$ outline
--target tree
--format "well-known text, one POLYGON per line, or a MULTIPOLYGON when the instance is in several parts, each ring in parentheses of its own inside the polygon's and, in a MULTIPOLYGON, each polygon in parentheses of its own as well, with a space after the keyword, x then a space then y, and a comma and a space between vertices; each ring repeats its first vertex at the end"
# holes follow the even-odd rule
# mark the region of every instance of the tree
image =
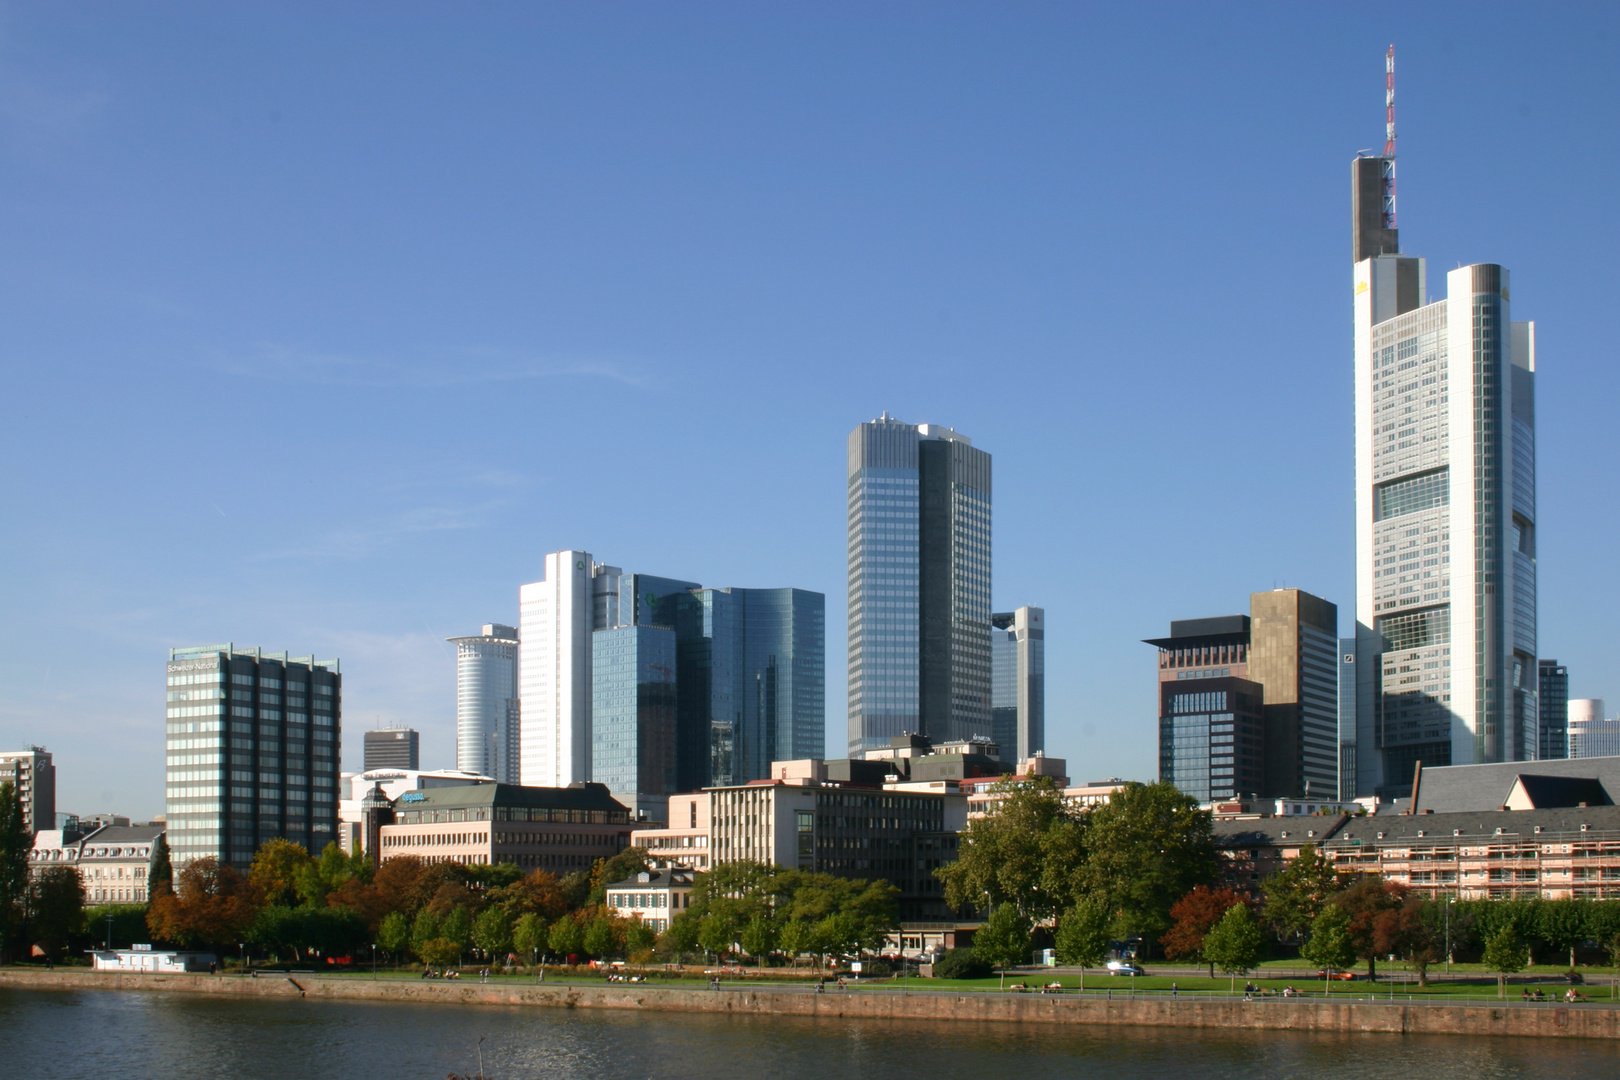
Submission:
POLYGON ((1374 951, 1381 955, 1393 954, 1406 958, 1417 972, 1420 986, 1427 986, 1427 968, 1438 959, 1441 943, 1433 925, 1433 906, 1416 897, 1408 895, 1399 907, 1387 910, 1378 915, 1374 924, 1374 951))
POLYGON ((550 953, 569 962, 584 949, 583 930, 574 917, 565 917, 557 920, 550 928, 547 938, 547 948, 550 953))
POLYGON ((1081 988, 1083 991, 1085 968, 1100 964, 1109 953, 1112 941, 1109 929, 1111 920, 1108 910, 1095 900, 1082 900, 1063 915, 1058 925, 1055 943, 1056 958, 1060 964, 1080 966, 1081 970, 1081 988))
POLYGON ((1529 964, 1530 954, 1516 925, 1510 922, 1504 922, 1487 935, 1482 958, 1486 970, 1499 972, 1499 997, 1505 997, 1505 975, 1521 972, 1529 964))
POLYGON ((1332 899, 1333 904, 1344 909, 1350 915, 1349 931, 1355 944, 1357 955, 1366 960, 1369 980, 1376 978, 1376 959, 1379 954, 1376 937, 1376 928, 1379 920, 1385 913, 1398 909, 1405 900, 1406 887, 1397 883, 1384 881, 1376 875, 1365 875, 1332 899))
POLYGON ((1170 927, 1169 908, 1197 885, 1214 882, 1218 871, 1210 813, 1199 809, 1197 802, 1163 781, 1148 785, 1128 783, 1112 795, 1109 802, 1089 811, 1086 829, 1087 860, 1079 878, 1085 894, 1101 901, 1113 914, 1115 936, 1121 939, 1135 935, 1154 942, 1170 927))
POLYGON ((525 914, 534 914, 547 924, 567 912, 568 906, 557 878, 549 870, 537 869, 512 884, 490 890, 488 897, 489 902, 503 907, 514 922, 525 914))
POLYGON ((462 953, 461 946, 456 942, 444 937, 437 937, 424 942, 418 951, 427 966, 445 968, 459 965, 462 953))
POLYGON ((697 949, 700 943, 701 920, 689 910, 684 910, 671 919, 668 926, 659 938, 659 947, 678 958, 697 949))
POLYGON ((629 922, 624 931, 625 950, 628 958, 634 963, 644 963, 647 954, 655 945, 657 935, 649 925, 640 919, 634 919, 629 922))
POLYGON ((152 934, 147 921, 148 905, 136 904, 103 904, 86 909, 83 916, 82 925, 91 942, 104 943, 110 948, 128 947, 137 942, 151 941, 152 934))
POLYGON ((1213 978, 1215 964, 1203 951, 1204 936, 1218 923, 1233 904, 1244 902, 1244 898, 1231 888, 1198 886, 1175 903, 1168 912, 1174 923, 1160 940, 1168 959, 1183 959, 1210 964, 1210 977, 1213 978))
POLYGON ((762 968, 767 954, 774 950, 777 943, 779 931, 777 923, 765 914, 756 914, 742 929, 739 936, 740 943, 750 956, 755 957, 757 966, 762 968))
POLYGON ((933 968, 933 977, 943 979, 979 979, 987 977, 993 970, 992 966, 976 955, 972 948, 959 948, 946 951, 933 968))
POLYGON ((1333 970, 1347 968, 1355 959, 1357 954, 1356 945, 1350 931, 1350 915, 1346 909, 1335 904, 1328 904, 1318 915, 1311 925, 1309 938, 1301 948, 1301 957, 1324 968, 1324 992, 1331 992, 1329 979, 1333 970))
POLYGON ((30 884, 27 895, 28 937, 51 959, 57 958, 83 929, 85 889, 82 878, 75 867, 54 866, 45 868, 30 884))
POLYGON ((612 921, 605 915, 599 914, 590 920, 584 929, 583 948, 587 954, 600 958, 607 957, 618 952, 619 938, 612 921))
POLYGON ((456 907, 445 916, 440 928, 440 935, 456 944, 460 950, 457 959, 459 965, 461 954, 466 952, 472 945, 472 915, 468 907, 456 907))
POLYGON ((511 924, 505 911, 498 906, 489 906, 474 921, 472 931, 472 943, 489 959, 494 959, 512 948, 513 941, 511 924))
POLYGON ((441 937, 442 918, 424 907, 417 913, 411 925, 410 942, 412 951, 426 963, 426 958, 423 951, 428 942, 441 937))
POLYGON ((1262 914, 1280 940, 1296 941, 1308 931, 1324 907, 1343 887, 1330 859, 1313 845, 1307 844, 1302 847, 1298 856, 1264 882, 1265 903, 1262 914))
POLYGON ((1031 945, 1031 922, 1014 904, 1004 903, 995 908, 984 923, 974 934, 973 951, 975 955, 997 967, 1004 987, 1005 969, 1029 961, 1031 945))
POLYGON ((28 860, 33 838, 25 827, 21 803, 13 784, 8 781, 0 784, 0 963, 8 961, 10 947, 23 923, 28 882, 28 860))
POLYGON ((627 847, 610 858, 596 860, 592 866, 590 876, 590 890, 585 902, 588 906, 599 906, 605 902, 605 891, 607 886, 630 878, 649 869, 646 847, 627 847))
POLYGON ((546 924, 539 916, 531 912, 526 912, 517 919, 512 931, 513 945, 519 954, 530 959, 531 963, 537 962, 539 953, 545 947, 546 941, 546 924))
POLYGON ((783 922, 778 936, 777 947, 796 965, 797 957, 814 949, 815 937, 813 925, 802 919, 789 919, 783 922))
POLYGON ((999 782, 990 791, 998 797, 990 813, 967 823, 957 859, 934 872, 945 885, 945 901, 956 910, 977 910, 1012 903, 1029 918, 1046 918, 1072 903, 1076 893, 1075 876, 1084 859, 1084 829, 1081 817, 1065 801, 1055 781, 1048 777, 999 782))
POLYGON ((1593 937, 1592 902, 1584 899, 1539 901, 1534 907, 1534 930, 1538 938, 1562 952, 1567 951, 1569 967, 1573 970, 1575 966, 1575 949, 1578 944, 1593 937))
POLYGON ((1231 976, 1231 986, 1234 993, 1236 974, 1245 974, 1259 964, 1264 952, 1264 935, 1247 904, 1240 901, 1231 905, 1218 922, 1207 932, 1202 941, 1203 956, 1209 962, 1231 976))
POLYGON ((263 904, 274 907, 291 907, 307 901, 300 893, 300 882, 311 863, 309 853, 303 846, 282 838, 274 838, 261 845, 255 854, 247 878, 263 904))
POLYGON ((401 955, 404 954, 410 943, 410 925, 402 912, 395 911, 387 914, 380 922, 377 935, 379 945, 394 958, 396 963, 401 955))
POLYGON ((173 875, 169 849, 165 833, 159 833, 153 844, 152 861, 149 874, 147 895, 149 900, 173 892, 173 875))
POLYGON ((243 941, 255 922, 258 910, 253 889, 246 878, 232 867, 211 857, 190 860, 178 875, 175 892, 157 898, 148 906, 147 917, 148 926, 157 938, 185 946, 203 945, 230 946, 243 941))

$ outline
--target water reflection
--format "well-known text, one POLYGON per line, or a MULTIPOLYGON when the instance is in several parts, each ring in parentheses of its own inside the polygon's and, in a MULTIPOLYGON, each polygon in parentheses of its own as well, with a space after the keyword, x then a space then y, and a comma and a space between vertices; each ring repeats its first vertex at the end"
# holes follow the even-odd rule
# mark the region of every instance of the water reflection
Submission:
POLYGON ((1489 1080, 1556 1074, 1568 1080, 1616 1076, 1615 1048, 1605 1042, 1366 1035, 1318 1035, 1177 1029, 1093 1029, 1030 1025, 821 1020, 802 1018, 286 1000, 255 1001, 153 993, 0 991, 0 1060, 6 1075, 51 1079, 136 1077, 153 1080, 217 1080, 221 1077, 357 1080, 442 1080, 450 1071, 475 1072, 481 1037, 486 1073, 501 1080, 735 1080, 785 1077, 979 1080, 988 1075, 1015 1075, 1021 1080, 1156 1080, 1198 1077, 1214 1080, 1385 1080, 1392 1075, 1489 1080))

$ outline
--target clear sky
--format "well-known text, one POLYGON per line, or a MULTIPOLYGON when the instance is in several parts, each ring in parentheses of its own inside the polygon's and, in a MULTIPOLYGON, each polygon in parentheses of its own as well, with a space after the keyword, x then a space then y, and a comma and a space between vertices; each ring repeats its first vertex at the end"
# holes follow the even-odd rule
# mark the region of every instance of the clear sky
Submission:
POLYGON ((0 749, 41 742, 57 754, 60 810, 161 813, 165 648, 221 641, 343 660, 346 768, 358 767, 361 731, 383 720, 421 728, 424 766, 453 766, 454 636, 515 619, 518 584, 539 578, 543 552, 575 546, 622 567, 720 585, 809 588, 827 593, 828 754, 844 742, 845 438, 878 413, 957 427, 994 455, 995 607, 1037 604, 1048 610, 1048 747, 1078 779, 1155 773, 1153 637, 1175 619, 1246 611, 1250 591, 1297 585, 1338 602, 1345 632, 1354 605, 1349 159, 1383 143, 1383 50, 1398 44, 1402 248, 1431 259, 1431 284, 1456 264, 1496 260, 1513 272, 1513 317, 1538 320, 1540 652, 1570 664, 1573 695, 1619 698, 1614 537, 1620 7, 1610 4, 815 4, 4 4, 0 29, 0 749))

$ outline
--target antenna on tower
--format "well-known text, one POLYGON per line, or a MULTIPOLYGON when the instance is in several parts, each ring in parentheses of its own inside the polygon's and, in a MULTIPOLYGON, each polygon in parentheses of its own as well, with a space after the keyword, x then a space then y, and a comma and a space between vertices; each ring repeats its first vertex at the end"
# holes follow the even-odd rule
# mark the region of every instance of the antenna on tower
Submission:
POLYGON ((1395 51, 1392 43, 1386 55, 1386 143, 1383 155, 1383 196, 1382 216, 1384 229, 1393 230, 1397 228, 1396 207, 1396 169, 1395 165, 1396 149, 1395 102, 1395 51))

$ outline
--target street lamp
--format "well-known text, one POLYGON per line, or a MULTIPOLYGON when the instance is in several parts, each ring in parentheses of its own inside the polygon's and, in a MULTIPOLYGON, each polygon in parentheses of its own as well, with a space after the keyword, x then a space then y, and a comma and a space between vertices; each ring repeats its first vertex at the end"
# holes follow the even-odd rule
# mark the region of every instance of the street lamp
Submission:
POLYGON ((373 976, 375 981, 377 974, 377 945, 375 942, 371 944, 371 948, 373 960, 373 976))
POLYGON ((245 943, 239 943, 239 970, 245 972, 245 943))

